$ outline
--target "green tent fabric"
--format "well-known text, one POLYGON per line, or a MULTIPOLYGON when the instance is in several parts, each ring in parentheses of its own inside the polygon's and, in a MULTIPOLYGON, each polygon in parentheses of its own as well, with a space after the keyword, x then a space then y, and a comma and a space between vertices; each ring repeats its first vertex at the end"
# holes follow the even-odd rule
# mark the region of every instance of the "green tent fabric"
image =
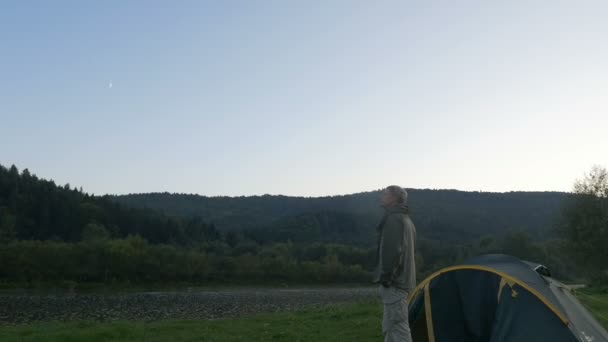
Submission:
POLYGON ((420 283, 409 297, 409 317, 413 340, 419 342, 534 342, 542 341, 563 342, 608 342, 608 334, 570 292, 566 286, 548 276, 548 270, 540 265, 522 261, 514 257, 505 255, 486 255, 469 260, 463 264, 438 271, 420 283))

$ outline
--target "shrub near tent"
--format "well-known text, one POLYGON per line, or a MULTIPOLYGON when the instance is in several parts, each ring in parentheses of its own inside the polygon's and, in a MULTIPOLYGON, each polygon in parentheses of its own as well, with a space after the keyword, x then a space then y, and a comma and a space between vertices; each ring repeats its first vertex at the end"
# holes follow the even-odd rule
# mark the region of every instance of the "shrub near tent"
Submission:
POLYGON ((541 341, 564 342, 568 341, 599 342, 608 342, 608 334, 570 292, 569 288, 554 279, 537 273, 538 265, 527 263, 508 255, 485 255, 470 260, 462 265, 451 267, 438 271, 421 282, 409 297, 409 317, 413 340, 417 342, 442 342, 461 341, 494 342, 502 341, 533 342, 541 341))

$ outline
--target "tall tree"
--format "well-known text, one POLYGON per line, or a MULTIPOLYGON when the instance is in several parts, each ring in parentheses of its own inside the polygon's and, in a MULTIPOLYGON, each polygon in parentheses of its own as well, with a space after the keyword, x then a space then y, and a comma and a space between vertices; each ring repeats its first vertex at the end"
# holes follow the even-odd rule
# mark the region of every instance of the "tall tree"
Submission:
POLYGON ((7 207, 0 207, 0 243, 6 242, 10 241, 14 239, 16 235, 15 226, 15 219, 14 215, 11 215, 7 207))
POLYGON ((594 166, 590 172, 582 179, 575 182, 574 191, 577 195, 565 211, 565 224, 562 231, 567 242, 569 251, 588 275, 597 280, 605 280, 608 267, 608 224, 608 172, 605 167, 594 166))

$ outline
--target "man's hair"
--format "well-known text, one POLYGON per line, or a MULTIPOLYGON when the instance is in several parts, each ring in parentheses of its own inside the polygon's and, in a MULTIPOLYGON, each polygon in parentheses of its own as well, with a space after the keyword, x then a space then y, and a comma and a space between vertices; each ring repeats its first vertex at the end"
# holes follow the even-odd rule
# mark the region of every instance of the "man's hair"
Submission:
POLYGON ((386 192, 387 191, 396 198, 398 203, 403 204, 407 203, 407 199, 408 195, 406 190, 399 186, 395 185, 391 185, 386 188, 386 192))

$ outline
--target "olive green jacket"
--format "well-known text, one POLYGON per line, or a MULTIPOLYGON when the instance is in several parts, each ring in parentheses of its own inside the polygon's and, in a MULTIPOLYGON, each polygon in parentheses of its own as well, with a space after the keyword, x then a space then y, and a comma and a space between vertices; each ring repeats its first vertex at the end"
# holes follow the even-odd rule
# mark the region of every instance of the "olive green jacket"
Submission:
POLYGON ((386 283, 409 292, 415 288, 416 282, 415 255, 415 248, 416 230, 414 225, 409 216, 409 211, 407 205, 402 206, 387 208, 384 216, 377 229, 378 233, 377 256, 377 265, 374 277, 374 282, 379 283, 386 283))

